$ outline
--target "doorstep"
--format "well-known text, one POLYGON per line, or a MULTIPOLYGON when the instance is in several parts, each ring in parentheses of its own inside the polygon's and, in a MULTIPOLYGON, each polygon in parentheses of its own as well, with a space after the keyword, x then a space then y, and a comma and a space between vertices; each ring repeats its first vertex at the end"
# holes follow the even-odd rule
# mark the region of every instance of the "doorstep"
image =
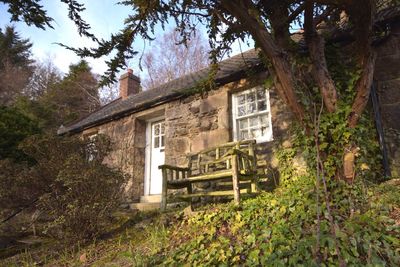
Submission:
POLYGON ((142 211, 147 211, 156 210, 160 209, 160 203, 155 202, 151 202, 149 203, 133 203, 129 204, 129 208, 132 209, 142 211))
POLYGON ((133 203, 129 204, 129 208, 138 210, 143 211, 157 210, 160 209, 161 195, 145 195, 140 197, 140 202, 138 203, 133 203))

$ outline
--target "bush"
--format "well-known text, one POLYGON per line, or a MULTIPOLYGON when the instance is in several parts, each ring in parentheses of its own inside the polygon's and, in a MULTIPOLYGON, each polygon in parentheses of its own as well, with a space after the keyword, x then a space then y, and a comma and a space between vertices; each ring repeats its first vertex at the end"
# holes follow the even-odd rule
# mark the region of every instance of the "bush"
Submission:
POLYGON ((32 135, 40 132, 37 122, 31 119, 20 112, 17 109, 3 106, 0 106, 0 160, 8 158, 18 161, 30 160, 17 146, 26 138, 32 135))
MULTIPOLYGON (((21 146, 24 152, 35 160, 35 166, 21 166, 13 168, 17 165, 4 166, 8 174, 0 175, 0 185, 4 185, 4 190, 0 190, 0 200, 10 199, 10 201, 2 203, 9 208, 15 207, 12 200, 16 200, 20 206, 33 201, 37 198, 36 206, 48 218, 44 233, 52 236, 74 240, 92 239, 102 231, 109 221, 110 213, 119 205, 126 178, 122 173, 103 164, 104 159, 110 150, 111 146, 109 140, 103 136, 99 136, 91 140, 82 140, 76 137, 34 136, 25 140, 21 146), (13 188, 7 192, 6 188, 13 188)), ((8 164, 3 160, 3 165, 8 164)))
POLYGON ((45 179, 41 178, 34 168, 31 168, 28 164, 22 163, 16 163, 8 158, 4 160, 0 160, 0 211, 1 209, 0 216, 8 213, 11 211, 16 210, 29 204, 45 192, 49 182, 45 179))

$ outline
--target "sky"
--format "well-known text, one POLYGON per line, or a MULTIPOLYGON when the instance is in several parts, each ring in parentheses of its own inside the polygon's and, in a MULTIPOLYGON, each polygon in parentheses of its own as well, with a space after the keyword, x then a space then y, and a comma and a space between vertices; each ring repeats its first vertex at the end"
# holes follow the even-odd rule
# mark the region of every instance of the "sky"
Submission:
MULTIPOLYGON (((8 7, 7 5, 0 3, 0 28, 4 28, 7 25, 14 25, 22 38, 29 38, 33 44, 32 51, 34 58, 39 61, 43 61, 50 59, 63 73, 67 73, 70 64, 78 62, 79 58, 72 52, 56 44, 59 43, 74 47, 92 47, 94 44, 90 39, 79 36, 74 24, 68 17, 68 11, 66 5, 57 0, 42 0, 41 3, 47 11, 47 14, 54 19, 53 25, 54 29, 48 28, 44 30, 29 26, 22 22, 10 22, 10 16, 7 11, 8 7)), ((84 4, 86 9, 82 14, 83 19, 91 25, 91 31, 99 38, 109 39, 110 34, 116 32, 123 27, 123 21, 127 17, 131 10, 129 7, 116 4, 119 0, 79 0, 79 2, 84 4)), ((95 73, 102 74, 106 71, 107 67, 104 61, 108 58, 96 59, 86 58, 95 73)), ((139 61, 137 57, 129 61, 129 68, 133 69, 135 74, 140 76, 147 75, 139 70, 139 61)), ((242 43, 240 46, 237 42, 233 47, 232 55, 248 49, 247 45, 242 43)), ((133 45, 135 50, 142 51, 145 43, 141 40, 136 40, 133 45)), ((156 37, 162 34, 162 30, 160 26, 156 32, 156 37)), ((147 50, 152 45, 148 43, 145 46, 147 50)))

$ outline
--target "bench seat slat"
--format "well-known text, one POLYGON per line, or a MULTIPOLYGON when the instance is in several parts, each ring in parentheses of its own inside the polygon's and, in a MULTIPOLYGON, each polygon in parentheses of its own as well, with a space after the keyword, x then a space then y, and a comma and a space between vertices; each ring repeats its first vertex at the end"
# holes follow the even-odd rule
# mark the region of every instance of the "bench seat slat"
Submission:
MULTIPOLYGON (((189 199, 193 197, 197 197, 214 196, 233 196, 234 193, 233 190, 227 190, 225 191, 218 191, 200 192, 196 193, 179 195, 172 196, 169 198, 176 199, 189 199)), ((241 189, 240 192, 242 194, 250 193, 250 190, 248 189, 241 189)))
POLYGON ((176 180, 170 180, 169 179, 168 184, 182 184, 190 182, 200 182, 212 180, 222 178, 226 178, 231 176, 232 175, 232 171, 230 170, 224 170, 222 171, 214 172, 212 173, 202 174, 195 176, 189 177, 184 179, 176 180))

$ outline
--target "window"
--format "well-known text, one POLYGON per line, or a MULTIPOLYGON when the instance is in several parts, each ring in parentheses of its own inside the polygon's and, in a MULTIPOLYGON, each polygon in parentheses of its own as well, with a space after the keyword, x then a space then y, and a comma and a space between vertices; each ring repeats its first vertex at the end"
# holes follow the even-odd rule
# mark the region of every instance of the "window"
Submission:
POLYGON ((258 142, 272 141, 272 134, 271 119, 269 99, 269 91, 261 86, 260 86, 232 95, 233 111, 233 132, 235 140, 241 140, 254 139, 258 142))
POLYGON ((86 157, 88 162, 92 161, 94 160, 96 156, 98 151, 96 147, 96 143, 98 136, 97 132, 93 134, 89 135, 86 138, 86 157))
POLYGON ((165 125, 164 121, 160 122, 153 123, 152 127, 153 131, 153 148, 158 148, 163 149, 165 145, 165 125))

